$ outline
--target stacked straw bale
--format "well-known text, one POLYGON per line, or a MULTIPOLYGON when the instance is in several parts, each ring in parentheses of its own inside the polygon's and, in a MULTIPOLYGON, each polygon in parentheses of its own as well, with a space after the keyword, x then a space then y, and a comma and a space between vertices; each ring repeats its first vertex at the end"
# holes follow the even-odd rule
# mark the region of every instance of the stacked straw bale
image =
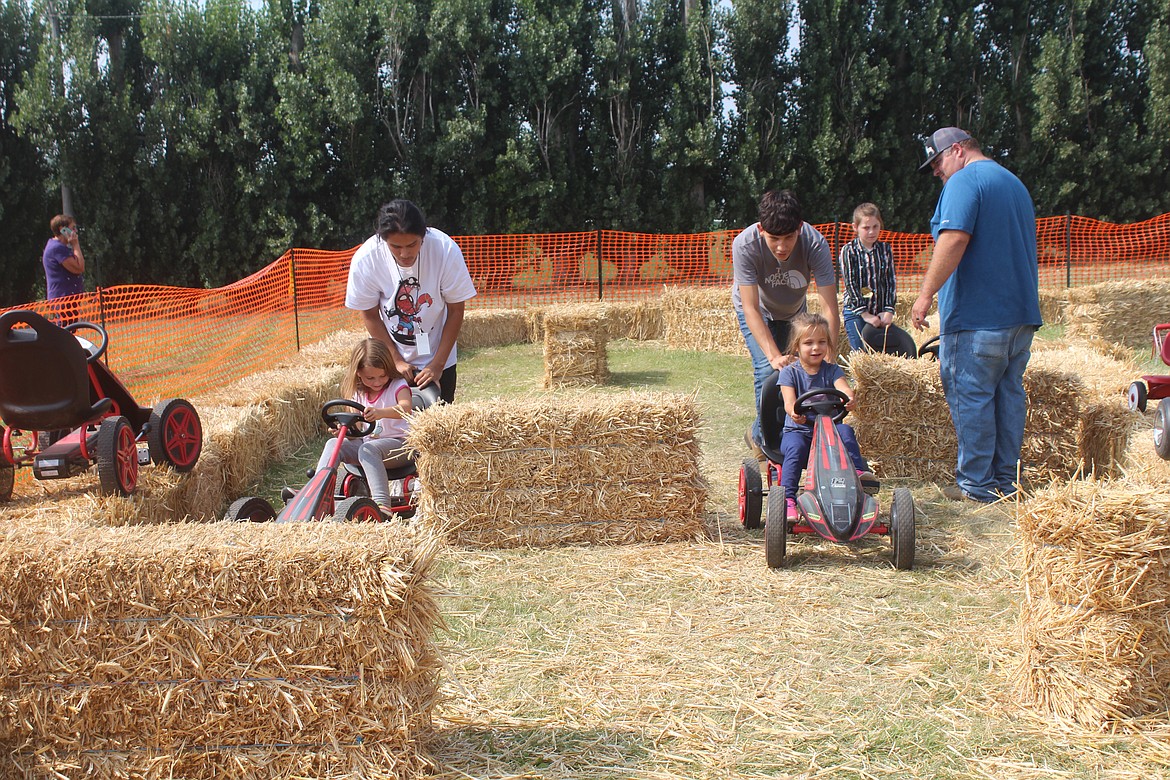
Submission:
POLYGON ((529 319, 527 309, 478 309, 466 311, 458 342, 459 347, 477 348, 502 346, 530 341, 528 330, 529 319))
POLYGON ((1066 337, 1081 339, 1097 337, 1136 349, 1151 349, 1154 325, 1170 321, 1170 281, 1166 280, 1108 282, 1069 290, 1066 312, 1066 337))
POLYGON ((413 424, 407 443, 419 452, 417 463, 422 487, 419 518, 459 544, 481 547, 548 546, 566 544, 624 544, 697 538, 704 530, 703 513, 707 487, 699 470, 698 411, 693 397, 668 394, 630 394, 595 396, 561 394, 554 397, 504 399, 431 408, 413 424))
POLYGON ((1065 727, 1112 728, 1127 718, 1165 714, 1170 704, 1170 559, 1170 499, 1161 488, 1084 481, 1041 492, 1022 505, 1018 523, 1024 559, 1024 596, 1021 609, 1022 656, 1012 680, 1023 702, 1065 727))
POLYGON ((609 339, 656 340, 663 338, 664 325, 662 301, 657 299, 607 303, 601 304, 602 315, 605 322, 609 339))
MULTIPOLYGON (((851 357, 850 366, 857 393, 857 408, 854 412, 855 430, 863 450, 881 475, 927 481, 951 481, 957 457, 957 444, 936 361, 910 360, 887 355, 858 354, 851 357)), ((1023 477, 1034 483, 1073 477, 1077 472, 1113 474, 1119 469, 1133 425, 1132 416, 1113 399, 1094 396, 1074 372, 1073 357, 1066 351, 1049 350, 1029 365, 1024 378, 1028 407, 1022 451, 1023 477)))
POLYGON ((550 388, 578 385, 603 385, 608 378, 607 341, 606 324, 598 307, 590 304, 551 306, 544 313, 544 368, 543 387, 550 388))
POLYGON ((440 617, 430 579, 436 543, 384 525, 291 524, 277 527, 219 523, 130 529, 80 528, 69 534, 9 532, 0 538, 0 756, 4 776, 183 778, 361 777, 415 778, 432 766, 424 747, 431 734, 439 663, 432 635, 440 617))
POLYGON ((662 296, 663 337, 668 347, 692 351, 747 355, 747 351, 731 301, 731 291, 727 286, 698 288, 693 287, 665 286, 662 296))

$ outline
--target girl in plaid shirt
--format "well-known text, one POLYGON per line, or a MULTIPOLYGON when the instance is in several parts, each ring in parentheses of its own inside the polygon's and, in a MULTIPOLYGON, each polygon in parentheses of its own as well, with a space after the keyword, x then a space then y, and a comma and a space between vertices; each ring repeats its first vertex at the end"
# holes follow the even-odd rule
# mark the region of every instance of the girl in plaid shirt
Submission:
POLYGON ((856 237, 840 249, 839 263, 843 292, 843 309, 845 328, 852 350, 862 349, 861 331, 866 322, 878 328, 892 324, 895 309, 896 289, 891 244, 876 240, 883 226, 880 210, 875 204, 866 202, 856 207, 853 214, 853 227, 856 237))

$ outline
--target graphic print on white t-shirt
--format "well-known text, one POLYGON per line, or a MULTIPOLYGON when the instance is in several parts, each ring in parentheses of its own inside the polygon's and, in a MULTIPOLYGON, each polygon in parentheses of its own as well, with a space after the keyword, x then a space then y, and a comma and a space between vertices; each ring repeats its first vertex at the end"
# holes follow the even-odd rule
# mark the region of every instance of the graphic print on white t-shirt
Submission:
POLYGON ((420 286, 418 278, 413 275, 401 279, 392 301, 393 307, 388 305, 384 311, 386 319, 391 324, 390 335, 397 342, 404 345, 416 345, 422 318, 422 308, 434 304, 431 295, 424 293, 420 294, 420 286))

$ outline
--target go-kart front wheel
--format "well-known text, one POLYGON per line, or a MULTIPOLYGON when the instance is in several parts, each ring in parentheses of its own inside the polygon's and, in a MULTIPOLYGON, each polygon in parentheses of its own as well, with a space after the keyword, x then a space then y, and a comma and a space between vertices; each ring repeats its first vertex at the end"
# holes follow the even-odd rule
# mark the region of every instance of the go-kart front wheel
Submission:
POLYGON ((915 553, 915 541, 916 511, 911 492, 906 488, 895 488, 893 495, 889 523, 894 565, 897 570, 909 570, 913 568, 915 553))
POLYGON ((762 509, 763 497, 762 480, 758 461, 754 458, 747 458, 742 463, 739 475, 738 497, 739 519, 744 528, 752 530, 759 529, 762 509))
POLYGON ((333 515, 334 520, 341 521, 364 522, 380 522, 384 519, 377 505, 372 499, 362 496, 356 496, 343 500, 337 504, 333 515))
POLYGON ((1170 460, 1170 409, 1165 401, 1161 401, 1158 406, 1155 413, 1153 435, 1155 451, 1163 460, 1170 460))
POLYGON ((765 534, 765 549, 767 565, 771 568, 777 568, 781 566, 786 556, 787 522, 786 502, 783 489, 777 484, 768 493, 766 505, 765 534))
POLYGON ((1135 381, 1129 386, 1127 394, 1127 402, 1130 410, 1145 413, 1147 406, 1148 392, 1146 384, 1142 381, 1135 381))
POLYGON ((125 497, 133 494, 136 488, 138 475, 138 452, 134 434, 127 419, 121 415, 103 419, 98 429, 95 452, 100 484, 100 492, 106 495, 119 494, 125 497))
POLYGON ((14 484, 15 467, 11 464, 6 462, 0 462, 0 502, 6 502, 10 500, 13 492, 14 484))
POLYGON ((242 497, 231 504, 224 516, 224 520, 243 522, 269 522, 275 519, 277 515, 273 507, 266 499, 259 497, 242 497))
POLYGON ((194 468, 200 456, 203 442, 201 421, 193 405, 184 399, 169 399, 155 405, 149 419, 148 445, 151 459, 155 464, 166 464, 181 472, 188 472, 194 468))

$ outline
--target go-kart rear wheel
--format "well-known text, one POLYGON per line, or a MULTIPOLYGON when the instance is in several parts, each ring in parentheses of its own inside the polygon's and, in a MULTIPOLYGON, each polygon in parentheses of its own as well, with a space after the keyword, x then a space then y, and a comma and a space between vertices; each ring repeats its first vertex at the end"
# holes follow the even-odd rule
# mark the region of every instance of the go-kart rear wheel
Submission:
POLYGON ((1154 422, 1153 435, 1155 451, 1163 460, 1170 460, 1170 409, 1165 401, 1161 401, 1156 409, 1154 422))
POLYGON ((200 418, 193 405, 184 399, 168 399, 155 405, 149 419, 148 443, 151 460, 156 464, 166 464, 181 472, 187 472, 194 468, 200 456, 202 447, 202 430, 200 418))
POLYGON ((761 528, 761 517, 763 498, 762 480, 758 461, 754 458, 746 458, 742 463, 739 475, 738 502, 739 510, 739 519, 744 528, 753 530, 761 528))
POLYGON ((138 477, 138 452, 134 434, 127 419, 121 415, 102 419, 98 432, 95 450, 101 493, 108 495, 119 494, 123 496, 129 496, 135 491, 138 477))
POLYGON ((1127 396, 1128 405, 1130 410, 1144 413, 1147 408, 1148 391, 1146 384, 1142 381, 1135 381, 1129 386, 1127 396))
POLYGON ((0 462, 0 502, 6 502, 10 500, 13 492, 14 484, 15 467, 11 464, 6 462, 0 462))
POLYGON ((361 495, 345 499, 337 504, 333 516, 336 521, 368 522, 380 522, 384 519, 377 505, 372 499, 361 495))
POLYGON ((897 570, 909 570, 913 568, 915 553, 915 541, 916 511, 911 492, 906 488, 894 488, 889 523, 894 565, 897 570))
POLYGON ((341 498, 362 497, 369 497, 370 495, 368 484, 364 477, 349 473, 346 473, 339 483, 341 489, 337 492, 341 498))
POLYGON ((767 565, 771 568, 777 568, 781 566, 786 556, 787 522, 786 503, 783 489, 778 485, 769 491, 766 504, 765 537, 765 549, 767 565))
POLYGON ((224 516, 224 520, 243 522, 269 522, 275 519, 277 514, 272 506, 266 499, 259 497, 242 497, 231 504, 224 516))

